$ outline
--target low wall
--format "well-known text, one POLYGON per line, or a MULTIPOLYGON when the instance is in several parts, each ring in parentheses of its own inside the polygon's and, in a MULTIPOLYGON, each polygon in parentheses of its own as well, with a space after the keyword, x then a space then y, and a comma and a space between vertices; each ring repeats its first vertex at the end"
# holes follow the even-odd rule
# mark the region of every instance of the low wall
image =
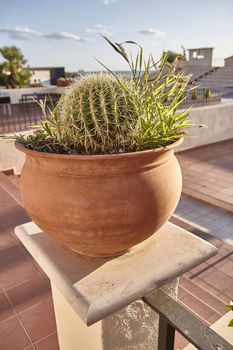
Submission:
POLYGON ((0 138, 0 171, 13 170, 16 175, 20 175, 21 173, 22 167, 24 163, 25 159, 25 154, 17 150, 14 145, 14 140, 12 140, 5 138, 0 138))
POLYGON ((194 108, 190 111, 190 116, 189 118, 192 124, 200 125, 205 125, 208 127, 195 127, 190 129, 189 131, 191 135, 187 135, 182 145, 178 149, 178 151, 196 147, 213 143, 233 138, 233 102, 232 102, 209 106, 194 108))
POLYGON ((32 94, 36 93, 41 94, 52 92, 56 92, 57 88, 57 86, 49 86, 47 87, 41 87, 29 88, 31 87, 26 88, 8 89, 0 89, 0 96, 2 92, 3 93, 5 94, 5 93, 9 95, 11 99, 11 103, 13 104, 17 104, 21 98, 22 94, 32 94))

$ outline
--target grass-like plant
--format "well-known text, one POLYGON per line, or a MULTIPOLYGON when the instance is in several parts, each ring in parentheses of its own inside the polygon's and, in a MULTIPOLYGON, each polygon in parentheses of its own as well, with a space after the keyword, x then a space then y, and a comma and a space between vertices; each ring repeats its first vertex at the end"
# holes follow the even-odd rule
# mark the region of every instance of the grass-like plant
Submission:
POLYGON ((115 153, 147 150, 165 146, 172 143, 184 135, 186 127, 190 125, 188 119, 189 109, 180 110, 182 103, 187 97, 189 93, 187 88, 188 80, 182 71, 176 71, 176 61, 170 65, 167 60, 167 55, 163 54, 159 62, 155 62, 151 54, 146 61, 143 56, 143 49, 131 40, 121 44, 112 42, 104 37, 117 53, 121 55, 128 64, 133 76, 129 78, 117 75, 102 63, 108 72, 95 75, 84 76, 80 78, 67 88, 56 107, 49 110, 49 116, 46 110, 46 103, 41 103, 42 110, 46 116, 39 130, 29 137, 21 135, 15 139, 26 147, 42 151, 60 153, 95 154, 115 153), (137 45, 138 49, 135 59, 129 56, 124 47, 125 43, 137 45))

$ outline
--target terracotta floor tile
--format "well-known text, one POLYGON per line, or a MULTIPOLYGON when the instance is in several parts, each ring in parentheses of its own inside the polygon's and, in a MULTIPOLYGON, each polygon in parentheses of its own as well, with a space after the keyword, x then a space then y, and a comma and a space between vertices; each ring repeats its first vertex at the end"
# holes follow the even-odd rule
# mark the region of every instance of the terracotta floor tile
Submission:
POLYGON ((0 322, 1 322, 10 317, 15 315, 14 311, 13 311, 12 307, 7 298, 3 292, 0 292, 0 322))
POLYGON ((181 300, 183 299, 181 298, 183 298, 188 294, 187 291, 183 289, 181 285, 179 285, 178 292, 178 299, 181 300))
POLYGON ((219 313, 223 315, 228 311, 226 308, 225 303, 216 296, 212 295, 212 293, 211 293, 202 287, 188 279, 189 278, 183 278, 180 283, 181 284, 181 288, 186 288, 187 292, 192 294, 208 305, 219 313))
POLYGON ((6 290, 6 292, 12 303, 16 311, 20 312, 46 299, 50 297, 51 293, 49 284, 45 281, 43 277, 39 276, 35 278, 14 287, 6 290))
POLYGON ((225 295, 227 294, 222 293, 222 295, 221 293, 218 297, 226 304, 224 305, 228 305, 231 299, 233 299, 233 294, 230 293, 231 296, 225 295))
POLYGON ((32 263, 32 262, 28 260, 24 257, 25 258, 15 263, 10 265, 6 268, 0 270, 0 284, 2 285, 3 289, 7 289, 12 287, 18 284, 31 279, 34 278, 39 275, 39 271, 36 268, 32 263))
POLYGON ((13 231, 16 226, 27 222, 31 221, 30 219, 23 208, 18 204, 14 204, 14 205, 2 211, 1 209, 0 212, 0 221, 2 226, 6 229, 10 229, 13 231))
POLYGON ((16 246, 16 241, 15 241, 10 233, 4 230, 3 229, 2 231, 0 227, 0 252, 1 251, 10 247, 15 246, 16 246))
POLYGON ((49 299, 19 314, 19 316, 24 326, 27 330, 31 338, 34 342, 56 331, 56 326, 52 298, 49 299))
POLYGON ((194 297, 190 294, 189 294, 183 298, 182 301, 183 304, 188 307, 205 320, 209 317, 214 313, 213 309, 212 309, 205 304, 200 300, 199 299, 194 297))
POLYGON ((233 286, 231 286, 231 287, 225 290, 224 293, 225 295, 229 296, 229 298, 233 300, 233 286))
POLYGON ((181 350, 185 348, 189 343, 189 341, 185 339, 182 335, 177 332, 175 334, 175 339, 174 350, 181 350))
MULTIPOLYGON (((207 320, 211 326, 213 324, 222 316, 218 316, 220 315, 215 313, 213 314, 208 318, 207 319, 207 320)), ((227 311, 228 313, 228 310, 227 311)))
POLYGON ((0 181, 0 199, 1 197, 0 206, 0 212, 3 212, 10 207, 16 204, 15 203, 15 202, 13 198, 11 198, 9 194, 2 188, 1 183, 0 181))
POLYGON ((233 286, 233 278, 218 270, 215 270, 201 278, 203 279, 210 285, 219 290, 220 292, 225 290, 233 286))
POLYGON ((211 293, 216 296, 217 296, 222 293, 220 292, 222 291, 220 291, 213 286, 207 283, 204 279, 198 278, 196 278, 195 281, 197 283, 211 293))
POLYGON ((12 318, 11 318, 0 323, 0 349, 3 350, 21 350, 25 348, 31 344, 29 339, 20 323, 16 316, 12 318))
POLYGON ((36 349, 39 350, 59 350, 59 345, 57 335, 57 333, 54 333, 52 334, 46 338, 41 340, 35 344, 36 349))
POLYGON ((20 261, 24 261, 25 260, 25 256, 17 245, 13 245, 15 246, 10 246, 3 248, 1 248, 0 253, 0 271, 9 267, 10 265, 20 263, 20 261))
POLYGON ((233 262, 228 260, 229 261, 227 261, 223 264, 221 266, 217 267, 218 269, 219 270, 223 272, 227 275, 231 277, 233 280, 233 262))

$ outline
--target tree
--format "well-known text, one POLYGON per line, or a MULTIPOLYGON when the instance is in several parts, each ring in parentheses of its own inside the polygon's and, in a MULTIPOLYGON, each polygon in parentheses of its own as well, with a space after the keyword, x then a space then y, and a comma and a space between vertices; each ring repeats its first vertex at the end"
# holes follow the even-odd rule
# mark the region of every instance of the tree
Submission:
POLYGON ((173 51, 169 50, 166 52, 164 52, 168 55, 167 58, 168 56, 167 61, 168 63, 172 63, 176 60, 174 59, 182 60, 186 60, 186 56, 184 51, 183 54, 177 53, 173 51))
POLYGON ((30 79, 31 73, 23 67, 27 62, 24 57, 20 49, 14 46, 5 46, 0 49, 0 53, 4 60, 0 65, 0 77, 2 78, 6 88, 13 88, 22 87, 30 83, 30 79))

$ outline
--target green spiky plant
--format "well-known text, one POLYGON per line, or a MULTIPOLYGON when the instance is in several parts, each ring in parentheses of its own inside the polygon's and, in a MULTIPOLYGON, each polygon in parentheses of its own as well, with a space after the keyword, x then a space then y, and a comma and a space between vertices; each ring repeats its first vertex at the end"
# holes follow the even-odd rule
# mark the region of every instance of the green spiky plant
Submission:
POLYGON ((186 126, 190 126, 188 119, 189 109, 179 110, 189 93, 187 89, 188 81, 182 71, 176 72, 176 62, 169 64, 167 60, 167 55, 163 54, 161 60, 155 63, 151 54, 146 61, 143 57, 143 49, 139 46, 135 60, 129 57, 124 48, 124 43, 138 45, 131 41, 120 44, 113 43, 104 37, 108 42, 128 63, 133 76, 129 78, 117 75, 102 63, 109 73, 81 77, 66 89, 57 106, 49 110, 49 116, 46 110, 46 103, 40 103, 45 116, 45 120, 35 134, 28 137, 19 136, 15 139, 29 148, 42 151, 59 153, 98 154, 114 153, 138 151, 162 147, 172 143, 184 135, 186 126))

